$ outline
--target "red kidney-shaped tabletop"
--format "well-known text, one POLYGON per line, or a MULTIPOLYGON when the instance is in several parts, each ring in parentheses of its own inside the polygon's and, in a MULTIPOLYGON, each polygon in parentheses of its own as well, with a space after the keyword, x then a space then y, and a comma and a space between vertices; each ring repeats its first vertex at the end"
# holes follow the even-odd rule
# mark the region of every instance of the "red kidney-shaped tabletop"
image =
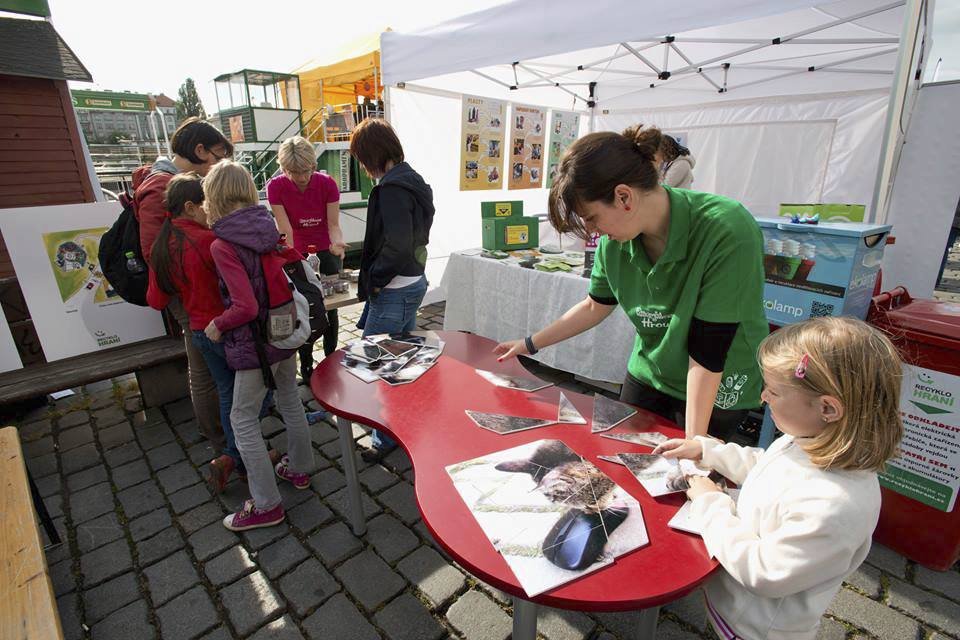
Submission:
MULTIPOLYGON (((683 597, 717 569, 699 537, 669 528, 667 524, 686 499, 682 492, 653 499, 623 465, 597 460, 597 456, 626 452, 649 453, 651 448, 603 438, 590 432, 590 425, 552 425, 503 436, 477 427, 464 412, 468 410, 556 420, 560 389, 554 386, 531 393, 494 386, 474 372, 476 368, 533 378, 515 359, 498 363, 492 350, 496 343, 478 336, 456 332, 437 332, 446 345, 437 363, 413 383, 393 387, 382 381, 364 383, 341 367, 342 350, 319 362, 310 384, 318 403, 337 415, 387 432, 405 449, 414 467, 416 499, 424 521, 438 543, 461 565, 482 581, 506 592, 547 606, 588 611, 619 611, 655 607, 683 597), (612 565, 529 599, 505 561, 492 546, 457 491, 445 469, 448 465, 541 439, 559 439, 594 464, 639 501, 650 542, 647 546, 617 558, 612 565)), ((674 423, 642 410, 608 433, 656 430, 674 438, 684 436, 674 423)), ((592 415, 593 397, 564 390, 565 395, 588 421, 592 415)))

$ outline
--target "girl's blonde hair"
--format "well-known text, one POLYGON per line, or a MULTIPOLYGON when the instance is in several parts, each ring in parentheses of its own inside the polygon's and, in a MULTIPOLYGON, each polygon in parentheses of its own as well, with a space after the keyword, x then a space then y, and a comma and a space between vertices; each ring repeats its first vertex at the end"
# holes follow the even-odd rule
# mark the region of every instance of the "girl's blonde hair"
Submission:
POLYGON ((312 143, 300 135, 283 140, 278 151, 278 159, 281 169, 295 173, 303 173, 316 170, 316 154, 312 143))
POLYGON ((899 405, 902 362, 894 346, 885 335, 860 320, 842 317, 824 317, 793 324, 777 330, 762 342, 759 349, 759 360, 765 374, 795 387, 817 395, 828 395, 837 398, 843 405, 842 419, 828 423, 823 431, 802 445, 813 463, 821 468, 845 470, 881 470, 885 462, 895 455, 903 434, 899 405), (798 375, 798 367, 806 359, 804 375, 798 375))
POLYGON ((221 160, 212 167, 203 181, 203 187, 208 223, 211 227, 216 221, 238 209, 258 204, 259 200, 259 195, 251 175, 243 166, 231 160, 221 160))

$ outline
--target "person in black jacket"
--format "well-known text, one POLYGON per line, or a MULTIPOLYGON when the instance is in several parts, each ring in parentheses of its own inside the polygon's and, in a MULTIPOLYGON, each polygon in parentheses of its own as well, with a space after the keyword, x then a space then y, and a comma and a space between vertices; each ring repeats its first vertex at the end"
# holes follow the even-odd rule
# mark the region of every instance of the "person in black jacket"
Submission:
MULTIPOLYGON (((367 118, 355 129, 351 137, 350 151, 371 178, 380 180, 368 198, 367 221, 361 260, 358 290, 358 298, 366 303, 358 324, 364 336, 412 331, 416 328, 416 313, 427 290, 427 281, 424 275, 430 231, 435 211, 432 188, 405 162, 402 146, 393 128, 385 120, 367 118)), ((375 463, 396 446, 395 442, 375 430, 372 435, 373 448, 362 453, 363 460, 375 463)))

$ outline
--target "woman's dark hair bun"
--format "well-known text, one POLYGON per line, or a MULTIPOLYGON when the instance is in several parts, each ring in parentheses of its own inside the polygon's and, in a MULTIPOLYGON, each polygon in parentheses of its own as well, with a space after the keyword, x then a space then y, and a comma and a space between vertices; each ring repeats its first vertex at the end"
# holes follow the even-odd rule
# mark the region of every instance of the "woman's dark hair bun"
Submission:
POLYGON ((637 124, 629 127, 623 131, 623 136, 632 142, 637 152, 641 154, 644 158, 652 162, 659 147, 663 136, 660 130, 655 127, 645 127, 641 124, 637 124))

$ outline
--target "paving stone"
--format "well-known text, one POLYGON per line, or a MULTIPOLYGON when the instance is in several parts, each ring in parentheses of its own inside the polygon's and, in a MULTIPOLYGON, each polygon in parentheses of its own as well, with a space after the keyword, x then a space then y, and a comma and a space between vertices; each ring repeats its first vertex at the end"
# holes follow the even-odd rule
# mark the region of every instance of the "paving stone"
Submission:
POLYGON ((313 492, 306 489, 298 489, 290 483, 278 480, 278 490, 281 496, 285 510, 291 509, 309 500, 316 496, 313 492))
POLYGON ((263 572, 271 579, 275 579, 311 555, 293 535, 289 535, 260 550, 257 556, 257 560, 263 572))
MULTIPOLYGON (((656 635, 657 640, 701 640, 702 634, 690 632, 682 628, 670 619, 664 619, 658 623, 656 635)), ((560 638, 569 637, 581 638, 584 636, 557 636, 557 638, 547 635, 548 640, 559 640, 560 638)))
POLYGON ((144 600, 137 600, 116 611, 103 620, 92 627, 91 634, 93 640, 127 640, 134 638, 141 640, 156 638, 156 630, 149 621, 147 605, 144 600))
POLYGON ((132 428, 125 420, 124 422, 105 428, 99 430, 97 436, 102 448, 106 450, 134 441, 134 436, 132 428))
POLYGON ((89 444, 94 442, 93 430, 90 424, 84 424, 64 431, 62 426, 57 438, 58 449, 63 453, 82 445, 89 444))
POLYGON ((66 482, 68 488, 71 493, 79 491, 98 483, 107 481, 106 467, 99 465, 76 473, 67 477, 66 482))
POLYGON ((75 526, 77 545, 82 554, 120 538, 124 536, 124 531, 117 518, 113 511, 75 526))
POLYGON ((821 623, 817 633, 816 640, 845 640, 847 633, 847 628, 838 622, 829 618, 825 617, 821 619, 821 623))
POLYGON ((107 406, 94 412, 92 416, 96 423, 98 430, 126 421, 126 416, 122 408, 114 403, 110 406, 107 406))
POLYGON ((136 545, 138 553, 138 562, 141 567, 145 567, 167 556, 180 549, 184 548, 185 544, 180 532, 174 527, 168 527, 152 537, 146 539, 141 541, 136 545))
MULTIPOLYGON (((348 500, 347 489, 344 488, 326 497, 325 501, 330 508, 342 518, 346 520, 350 520, 350 511, 348 507, 348 500)), ((361 492, 361 501, 364 517, 368 520, 382 511, 381 506, 365 493, 361 492)))
POLYGON ((22 442, 32 442, 51 435, 52 431, 52 425, 50 419, 43 419, 30 423, 21 424, 18 428, 18 433, 22 442))
POLYGON ((880 638, 912 639, 916 638, 920 628, 917 622, 902 614, 875 601, 860 595, 848 589, 842 588, 827 609, 827 613, 841 620, 846 621, 880 638))
POLYGON ((135 430, 158 424, 166 424, 166 419, 158 408, 152 407, 142 411, 133 414, 130 419, 135 430))
POLYGON ((115 509, 113 493, 109 483, 101 481, 101 483, 70 494, 71 516, 74 523, 78 523, 95 518, 106 513, 111 512, 115 509))
POLYGON ((378 499, 384 506, 395 513, 408 525, 412 524, 420 519, 420 514, 416 502, 413 486, 405 482, 403 482, 392 487, 379 494, 378 499))
POLYGON ((404 589, 406 583, 404 579, 390 568, 385 562, 372 552, 367 550, 348 560, 334 571, 334 575, 360 604, 370 611, 375 609, 404 589))
POLYGON ((284 616, 279 619, 269 623, 263 627, 249 638, 249 640, 303 640, 303 636, 292 619, 288 616, 284 616))
POLYGON ((139 459, 144 454, 136 442, 129 442, 104 452, 104 459, 108 465, 115 469, 131 461, 139 459))
POLYGON ((935 627, 952 636, 960 636, 960 605, 931 592, 925 591, 914 586, 898 580, 891 579, 888 588, 888 601, 891 606, 906 612, 928 624, 935 627))
POLYGON ((200 640, 233 640, 233 636, 225 627, 221 626, 201 637, 200 640))
POLYGON ((207 561, 204 566, 205 574, 212 584, 219 586, 230 583, 243 576, 254 571, 257 567, 256 563, 242 546, 236 545, 217 556, 207 561))
POLYGON ((292 609, 297 615, 302 617, 315 607, 340 590, 340 585, 316 558, 309 558, 279 581, 279 588, 288 601, 292 609))
POLYGON ((76 590, 77 586, 75 577, 73 573, 72 559, 65 559, 49 567, 49 571, 51 582, 53 586, 54 594, 58 597, 76 590))
POLYGON ((363 546, 360 540, 352 533, 347 525, 341 522, 337 522, 321 529, 306 541, 317 553, 327 567, 331 567, 359 551, 363 546))
POLYGON ((48 436, 34 441, 22 441, 22 447, 23 453, 26 458, 32 458, 56 452, 56 445, 52 436, 48 436))
POLYGON ((89 625, 98 622, 116 610, 140 598, 139 585, 133 572, 128 572, 84 592, 83 597, 86 623, 89 625))
POLYGON ((89 409, 95 413, 105 408, 116 405, 116 395, 111 381, 110 388, 95 391, 90 388, 85 388, 89 401, 89 409))
POLYGON ((208 463, 215 458, 214 451, 211 445, 205 440, 189 447, 187 451, 188 458, 197 466, 200 467, 208 463))
POLYGON ((181 551, 145 568, 143 572, 147 580, 148 586, 154 606, 158 607, 184 592, 194 585, 200 582, 200 577, 190 558, 186 552, 181 551))
MULTIPOLYGON (((538 613, 538 631, 550 640, 580 640, 588 637, 596 626, 595 622, 582 612, 544 607, 540 607, 538 613)), ((667 638, 662 629, 658 629, 657 638, 667 638)), ((690 638, 698 638, 698 635, 690 634, 690 638)))
POLYGON ((215 522, 189 535, 188 542, 193 550, 196 557, 199 561, 204 561, 237 544, 238 539, 236 534, 226 529, 221 522, 215 522))
POLYGON ((147 459, 152 468, 157 471, 183 460, 185 456, 183 449, 175 442, 170 442, 149 450, 146 454, 147 459))
POLYGON ((82 555, 80 559, 80 565, 85 587, 91 587, 127 571, 132 568, 132 560, 126 539, 119 539, 82 555))
POLYGON ((169 495, 170 504, 176 514, 180 514, 213 499, 206 485, 201 483, 183 489, 169 495))
POLYGON ((336 594, 309 617, 303 621, 303 627, 309 637, 313 640, 325 640, 335 638, 339 640, 379 640, 380 636, 369 622, 343 594, 336 594))
POLYGON ((701 631, 705 631, 709 624, 706 617, 705 602, 703 594, 699 589, 680 599, 665 605, 663 609, 672 613, 678 617, 684 622, 692 626, 701 631))
POLYGON ((128 520, 149 512, 164 506, 163 496, 154 482, 145 482, 120 491, 117 495, 128 520))
POLYGON ((81 640, 84 636, 84 630, 81 624, 81 617, 77 602, 77 598, 76 594, 70 594, 57 599, 57 604, 58 612, 64 637, 64 640, 81 640))
POLYGON ((63 509, 63 500, 61 494, 54 494, 54 495, 41 499, 51 518, 59 518, 64 516, 63 509))
POLYGON ((187 639, 200 634, 219 623, 219 617, 216 609, 208 594, 200 584, 155 610, 163 638, 187 639))
POLYGON ((392 564, 415 549, 420 543, 420 539, 398 520, 389 514, 381 514, 369 522, 366 538, 374 547, 379 555, 392 564))
POLYGON ((195 418, 192 404, 190 398, 184 398, 175 402, 162 406, 166 413, 171 424, 177 424, 195 418))
POLYGON ((194 419, 189 421, 174 425, 173 430, 186 445, 192 445, 204 440, 204 436, 200 432, 198 424, 194 419))
POLYGON ((400 478, 380 465, 374 464, 359 474, 359 479, 362 485, 370 492, 376 493, 397 483, 400 478))
POLYGON ((77 411, 73 411, 59 418, 58 425, 60 432, 89 422, 90 416, 86 411, 80 410, 77 411))
POLYGON ((398 473, 401 473, 410 469, 412 465, 408 457, 401 447, 398 446, 383 459, 383 465, 398 473))
POLYGON ((265 547, 274 541, 288 534, 290 530, 285 522, 276 526, 250 530, 242 533, 243 538, 248 547, 254 550, 259 550, 265 547))
POLYGON ((420 547, 397 564, 397 568, 404 577, 415 586, 437 608, 462 589, 466 582, 465 576, 441 557, 437 552, 428 547, 420 547))
POLYGON ((139 517, 129 522, 129 526, 132 539, 136 542, 149 538, 172 524, 169 512, 164 508, 160 508, 139 517))
POLYGON ((32 476, 38 478, 53 474, 57 472, 57 463, 56 454, 51 453, 31 458, 26 459, 26 465, 32 476))
POLYGON ((62 488, 62 478, 58 475, 54 474, 35 481, 40 495, 45 498, 52 495, 60 493, 62 488))
POLYGON ((322 422, 318 422, 310 427, 311 440, 314 445, 321 446, 336 441, 338 437, 337 429, 326 423, 322 422))
POLYGON ((114 483, 118 489, 122 490, 145 481, 150 478, 151 472, 147 464, 142 460, 137 459, 114 469, 111 474, 114 483))
POLYGON ((901 579, 905 579, 906 575, 906 559, 901 555, 885 546, 874 542, 865 562, 876 567, 901 579))
POLYGON ((185 460, 181 462, 166 468, 157 473, 157 479, 162 489, 169 495, 181 489, 197 484, 201 479, 189 461, 185 460))
POLYGON ((329 468, 313 476, 311 480, 311 486, 321 497, 329 495, 346 486, 345 476, 338 470, 333 468, 329 468))
POLYGON ((282 420, 277 417, 269 415, 260 420, 261 433, 265 439, 269 439, 281 433, 285 432, 285 426, 282 420))
POLYGON ((52 543, 47 534, 45 528, 40 527, 41 537, 41 541, 48 564, 55 563, 71 557, 71 551, 70 546, 67 542, 68 538, 68 533, 66 525, 65 518, 56 518, 52 522, 59 536, 62 543, 52 547, 52 543))
POLYGON ((178 517, 179 524, 188 535, 198 530, 211 523, 222 521, 225 514, 219 505, 215 502, 211 501, 194 508, 184 513, 178 517))
POLYGON ((844 581, 869 597, 874 598, 879 597, 881 586, 881 571, 869 565, 864 564, 859 567, 844 581))
MULTIPOLYGON (((263 574, 259 572, 255 572, 220 590, 220 598, 238 634, 245 636, 285 608, 278 595, 263 574)), ((332 638, 337 636, 328 635, 332 638)))
POLYGON ((921 587, 936 591, 953 600, 960 601, 960 574, 955 569, 948 571, 934 571, 918 565, 915 570, 914 582, 921 587))
POLYGON ((79 446, 61 454, 61 470, 64 475, 69 475, 82 470, 102 463, 101 456, 94 444, 90 443, 79 446))
POLYGON ((415 597, 409 594, 403 594, 389 603, 374 616, 377 626, 384 630, 391 640, 437 640, 447 635, 446 630, 441 626, 415 597))
POLYGON ((477 591, 468 591, 451 605, 446 616, 448 621, 462 634, 469 640, 506 640, 512 634, 512 619, 492 601, 483 594, 477 591))
POLYGON ((334 515, 332 511, 316 497, 311 497, 310 499, 286 512, 287 521, 304 533, 309 533, 318 527, 333 519, 334 515))

